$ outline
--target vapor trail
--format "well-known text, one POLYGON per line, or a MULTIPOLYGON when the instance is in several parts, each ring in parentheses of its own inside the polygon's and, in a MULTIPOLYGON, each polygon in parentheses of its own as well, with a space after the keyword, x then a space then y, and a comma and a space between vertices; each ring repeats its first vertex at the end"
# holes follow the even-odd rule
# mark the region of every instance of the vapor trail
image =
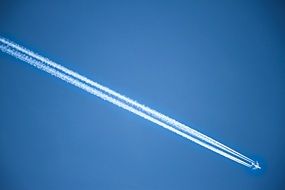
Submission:
POLYGON ((7 40, 3 39, 3 42, 8 44, 12 47, 17 49, 29 55, 30 56, 35 58, 55 68, 60 70, 65 73, 74 77, 86 83, 103 91, 103 92, 115 97, 121 101, 122 101, 135 107, 143 112, 145 112, 150 115, 170 125, 172 125, 187 133, 189 133, 196 136, 196 137, 201 139, 214 145, 214 144, 218 147, 235 155, 249 162, 254 162, 254 161, 243 155, 218 142, 211 138, 202 134, 196 130, 192 129, 185 125, 154 110, 136 102, 136 101, 130 99, 118 93, 91 80, 83 76, 79 75, 79 74, 53 62, 46 58, 38 55, 35 53, 7 40))
POLYGON ((36 67, 41 70, 42 70, 67 82, 116 105, 133 113, 142 117, 167 129, 192 141, 221 155, 241 164, 254 169, 260 169, 259 163, 232 149, 221 143, 179 122, 150 108, 114 91, 79 74, 56 63, 27 49, 16 44, 4 38, 0 37, 0 49, 4 52, 11 55, 36 67))

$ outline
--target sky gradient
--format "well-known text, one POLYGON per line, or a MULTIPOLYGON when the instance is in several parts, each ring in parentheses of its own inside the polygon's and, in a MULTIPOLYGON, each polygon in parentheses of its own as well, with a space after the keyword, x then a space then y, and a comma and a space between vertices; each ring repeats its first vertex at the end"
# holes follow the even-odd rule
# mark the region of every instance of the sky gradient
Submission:
POLYGON ((285 152, 284 154, 285 141, 283 135, 285 131, 285 86, 285 43, 284 4, 276 1, 239 1, 235 3, 226 1, 122 1, 60 1, 0 1, 0 34, 94 80, 193 127, 244 154, 259 161, 262 167, 261 171, 255 172, 226 159, 153 124, 99 99, 7 55, 0 53, 0 189, 44 189, 214 189, 280 189, 284 186, 285 152))

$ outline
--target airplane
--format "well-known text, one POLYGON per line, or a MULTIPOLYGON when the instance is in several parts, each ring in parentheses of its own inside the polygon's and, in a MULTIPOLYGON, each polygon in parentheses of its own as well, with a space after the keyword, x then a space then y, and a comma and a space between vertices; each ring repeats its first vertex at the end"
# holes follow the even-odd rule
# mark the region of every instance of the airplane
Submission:
POLYGON ((258 162, 256 161, 257 162, 253 162, 251 168, 254 170, 261 169, 261 167, 260 167, 258 162))

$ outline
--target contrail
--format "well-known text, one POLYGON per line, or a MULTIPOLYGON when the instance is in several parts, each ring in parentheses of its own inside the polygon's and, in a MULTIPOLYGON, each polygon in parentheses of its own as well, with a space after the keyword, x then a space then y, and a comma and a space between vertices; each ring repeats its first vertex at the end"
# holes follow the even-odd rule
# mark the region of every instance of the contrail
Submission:
POLYGON ((4 38, 0 37, 0 47, 1 51, 11 55, 37 68, 46 72, 90 93, 118 106, 150 121, 200 145, 221 155, 243 165, 253 169, 260 169, 259 163, 215 140, 193 129, 188 126, 177 121, 155 110, 150 108, 112 90, 77 73, 73 71, 31 51, 19 45, 4 38))

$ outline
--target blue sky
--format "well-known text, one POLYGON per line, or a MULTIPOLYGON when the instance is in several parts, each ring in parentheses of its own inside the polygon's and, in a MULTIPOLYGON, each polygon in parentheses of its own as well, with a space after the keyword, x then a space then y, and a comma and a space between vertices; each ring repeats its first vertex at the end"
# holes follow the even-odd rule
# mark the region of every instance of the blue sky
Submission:
POLYGON ((0 189, 190 189, 282 189, 284 176, 284 106, 285 47, 284 30, 284 4, 276 1, 240 1, 236 2, 220 1, 215 2, 209 1, 79 1, 2 1, 0 8, 0 34, 92 79, 162 112, 218 140, 250 157, 260 160, 263 170, 254 172, 203 148, 153 124, 71 86, 7 55, 0 53, 0 164, 0 189))

